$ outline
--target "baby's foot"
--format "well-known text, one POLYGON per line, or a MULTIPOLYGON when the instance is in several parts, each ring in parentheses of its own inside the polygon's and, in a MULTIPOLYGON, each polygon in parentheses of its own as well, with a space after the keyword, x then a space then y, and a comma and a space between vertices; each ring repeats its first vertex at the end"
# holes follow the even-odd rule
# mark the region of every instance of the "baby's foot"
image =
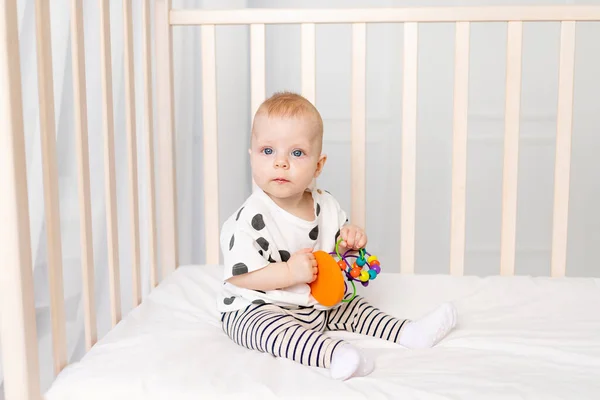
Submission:
POLYGON ((444 303, 434 311, 416 321, 408 323, 403 329, 398 343, 403 346, 414 349, 431 347, 438 343, 443 338, 455 327, 457 320, 457 313, 455 307, 449 303, 444 303))
POLYGON ((374 369, 374 363, 355 347, 348 343, 344 343, 337 348, 333 353, 330 368, 330 373, 332 378, 340 380, 345 380, 351 377, 356 377, 368 375, 374 369))

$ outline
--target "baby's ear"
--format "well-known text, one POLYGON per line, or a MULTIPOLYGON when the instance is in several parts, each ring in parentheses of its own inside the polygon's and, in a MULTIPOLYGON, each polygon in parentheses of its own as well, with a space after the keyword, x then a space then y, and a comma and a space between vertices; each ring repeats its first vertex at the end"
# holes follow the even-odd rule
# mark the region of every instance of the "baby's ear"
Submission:
POLYGON ((314 177, 318 177, 321 173, 323 169, 327 159, 327 155, 322 153, 317 164, 317 166, 314 177))

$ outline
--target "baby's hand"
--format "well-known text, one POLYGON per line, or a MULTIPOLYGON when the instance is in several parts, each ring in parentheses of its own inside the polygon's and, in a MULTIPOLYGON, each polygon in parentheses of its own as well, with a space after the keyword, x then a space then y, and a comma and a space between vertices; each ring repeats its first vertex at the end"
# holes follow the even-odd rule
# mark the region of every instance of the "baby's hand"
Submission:
POLYGON ((358 250, 365 247, 367 243, 367 236, 365 232, 360 227, 353 225, 349 224, 342 227, 340 231, 340 235, 343 240, 339 245, 345 248, 352 250, 358 250))
POLYGON ((310 283, 317 279, 317 262, 311 248, 305 248, 293 254, 287 262, 288 267, 291 279, 291 283, 290 286, 300 283, 310 283))

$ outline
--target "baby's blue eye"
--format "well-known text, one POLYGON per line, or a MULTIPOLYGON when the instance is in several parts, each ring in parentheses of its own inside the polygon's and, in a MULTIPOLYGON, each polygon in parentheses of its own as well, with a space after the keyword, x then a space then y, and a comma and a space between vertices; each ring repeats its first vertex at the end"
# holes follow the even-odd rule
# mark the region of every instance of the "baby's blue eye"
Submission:
POLYGON ((300 150, 295 150, 291 153, 296 157, 298 157, 302 156, 303 152, 300 150))
POLYGON ((274 151, 270 148, 266 148, 262 151, 267 155, 271 155, 273 152, 274 151))

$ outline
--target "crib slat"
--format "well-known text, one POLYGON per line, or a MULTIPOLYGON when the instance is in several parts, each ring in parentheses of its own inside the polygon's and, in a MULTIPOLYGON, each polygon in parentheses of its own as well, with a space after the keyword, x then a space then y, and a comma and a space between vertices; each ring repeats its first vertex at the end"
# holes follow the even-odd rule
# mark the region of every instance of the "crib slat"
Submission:
POLYGON ((415 208, 416 186, 416 140, 417 118, 417 80, 418 60, 417 56, 418 46, 418 23, 410 22, 404 24, 403 85, 402 150, 401 160, 402 164, 401 189, 401 244, 400 249, 401 273, 414 274, 415 246, 415 208))
POLYGON ((462 276, 464 272, 465 237, 466 189, 467 139, 468 103, 468 95, 470 22, 456 22, 455 45, 454 86, 454 110, 452 176, 452 198, 450 252, 450 271, 452 275, 462 276))
POLYGON ((516 232, 518 175, 519 141, 520 116, 521 82, 522 54, 522 22, 516 21, 508 22, 507 45, 505 115, 504 153, 503 172, 502 217, 500 267, 500 274, 506 276, 514 276, 515 268, 515 254, 516 232))
MULTIPOLYGON (((316 51, 315 38, 316 34, 315 29, 315 24, 310 23, 306 24, 301 24, 301 46, 302 80, 302 95, 314 105, 316 106, 316 51)), ((316 188, 316 178, 314 178, 311 185, 316 188)))
POLYGON ((120 321, 121 317, 120 285, 117 214, 114 147, 113 104, 111 51, 110 46, 110 13, 108 0, 99 0, 101 33, 100 37, 101 61, 101 74, 103 117, 105 182, 105 195, 107 223, 109 280, 109 286, 111 302, 111 320, 113 327, 120 321))
POLYGON ((36 24, 36 33, 40 119, 40 128, 42 147, 44 199, 47 238, 49 286, 54 366, 54 371, 57 375, 67 364, 66 324, 65 320, 63 278, 61 231, 57 169, 55 119, 53 77, 49 2, 42 0, 36 0, 35 4, 36 24))
POLYGON ((84 40, 82 0, 71 0, 71 17, 72 65, 73 73, 75 130, 78 171, 78 191, 80 214, 80 235, 82 268, 83 300, 86 350, 90 350, 97 340, 94 280, 94 265, 91 208, 88 134, 87 129, 87 106, 84 40))
MULTIPOLYGON (((253 123, 256 112, 260 106, 260 105, 266 98, 266 82, 265 74, 266 70, 265 59, 265 26, 262 24, 252 24, 250 28, 251 84, 251 121, 253 123)), ((256 185, 253 179, 252 180, 253 189, 255 189, 256 185)))
POLYGON ((215 25, 206 25, 201 27, 202 47, 202 68, 203 98, 204 160, 205 226, 206 248, 206 264, 218 264, 220 251, 219 234, 218 189, 218 170, 217 103, 216 70, 215 25))
POLYGON ((146 163, 148 186, 148 201, 149 217, 148 219, 149 243, 150 283, 152 288, 156 287, 158 283, 157 248, 156 215, 156 211, 154 165, 154 139, 153 118, 152 75, 151 52, 150 0, 142 0, 142 24, 143 30, 142 38, 143 44, 142 48, 143 70, 144 94, 144 115, 146 139, 146 163))
POLYGON ((575 49, 575 22, 567 21, 561 23, 561 36, 559 74, 557 128, 556 146, 553 226, 551 272, 552 277, 561 277, 565 275, 567 252, 567 237, 570 182, 571 146, 573 108, 574 63, 575 49))
POLYGON ((365 156, 364 152, 366 147, 366 103, 366 24, 362 23, 355 23, 353 26, 353 36, 352 43, 353 47, 352 56, 352 100, 351 131, 351 169, 352 183, 351 222, 365 229, 366 215, 366 169, 365 156))
POLYGON ((124 52, 124 56, 125 64, 124 68, 125 74, 125 104, 126 122, 127 142, 129 157, 129 192, 131 224, 131 249, 133 304, 134 308, 141 303, 140 249, 139 228, 139 202, 138 189, 137 156, 136 122, 134 77, 132 11, 131 0, 123 0, 124 52))
POLYGON ((251 118, 253 119, 256 112, 261 103, 265 100, 266 96, 265 69, 265 26, 262 24, 253 24, 250 29, 251 31, 251 110, 251 118))
POLYGON ((169 23, 169 12, 171 8, 171 0, 155 0, 155 23, 156 65, 157 93, 158 149, 158 186, 160 210, 159 216, 160 220, 160 241, 163 278, 177 268, 178 262, 177 202, 177 194, 175 168, 175 136, 174 113, 172 29, 169 23))
POLYGON ((41 399, 39 376, 38 346, 36 334, 36 328, 28 199, 22 101, 18 21, 16 0, 5 0, 0 8, 0 88, 0 169, 0 241, 0 258, 2 262, 2 273, 0 273, 0 322, 1 350, 4 368, 4 393, 7 400, 25 399, 30 400, 41 399))
POLYGON ((301 25, 301 45, 302 79, 302 95, 312 103, 315 104, 316 98, 316 59, 315 36, 315 24, 310 23, 301 25))

